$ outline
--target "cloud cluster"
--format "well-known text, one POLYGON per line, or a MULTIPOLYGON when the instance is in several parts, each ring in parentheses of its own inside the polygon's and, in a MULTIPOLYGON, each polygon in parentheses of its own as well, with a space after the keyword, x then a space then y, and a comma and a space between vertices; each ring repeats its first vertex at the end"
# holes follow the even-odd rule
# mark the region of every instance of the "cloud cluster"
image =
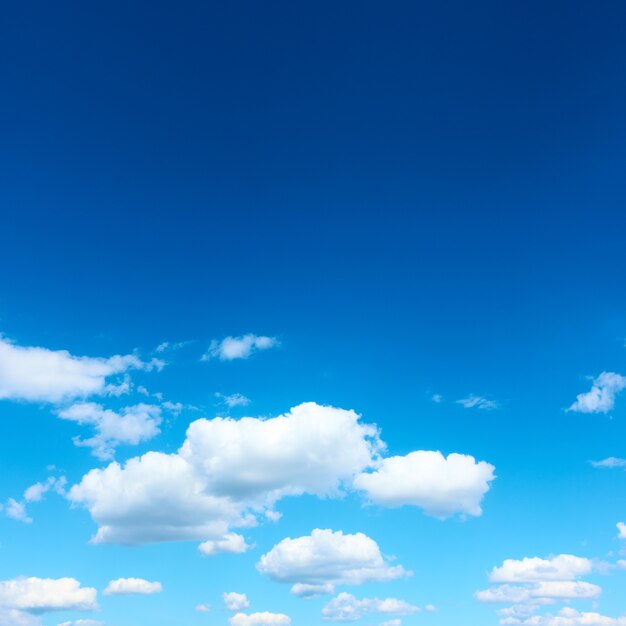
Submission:
POLYGON ((439 452, 417 451, 403 457, 381 458, 385 448, 375 426, 363 423, 355 412, 309 402, 294 407, 288 413, 269 419, 247 417, 237 420, 226 418, 200 419, 190 423, 182 447, 174 454, 152 452, 130 459, 123 465, 116 463, 89 472, 69 492, 68 497, 72 503, 86 507, 99 527, 94 542, 131 544, 178 540, 204 540, 201 551, 207 555, 223 552, 243 552, 246 548, 245 540, 231 529, 253 526, 259 515, 277 519, 274 506, 281 498, 306 494, 322 497, 336 496, 349 488, 364 492, 372 502, 385 506, 416 505, 440 519, 454 514, 481 515, 480 503, 494 477, 494 467, 469 456, 454 454, 444 457, 439 452))
POLYGON ((620 617, 614 618, 605 616, 595 612, 581 612, 569 607, 565 607, 556 615, 535 616, 526 618, 508 617, 500 621, 501 625, 540 626, 626 626, 626 617, 620 617))
MULTIPOLYGON (((257 513, 270 510, 281 497, 306 494, 325 496, 336 494, 359 472, 374 463, 382 447, 375 427, 361 423, 356 412, 308 403, 293 408, 289 413, 267 420, 248 418, 237 420, 219 418, 197 420, 189 426, 186 439, 179 451, 173 454, 151 452, 130 460, 124 465, 113 463, 103 469, 94 469, 70 490, 68 497, 73 503, 86 506, 100 527, 94 541, 132 544, 172 540, 222 540, 231 528, 253 525, 257 513)), ((212 553, 209 543, 206 553, 212 553)))
POLYGON ((380 582, 393 580, 409 574, 401 565, 390 565, 381 553, 378 544, 364 533, 345 534, 341 531, 314 529, 310 535, 296 538, 287 538, 278 543, 267 553, 262 556, 257 564, 257 569, 275 581, 293 584, 292 593, 305 597, 333 592, 334 585, 357 585, 374 581, 380 582))
POLYGON ((374 598, 370 598, 358 599, 354 596, 348 593, 342 592, 323 607, 322 612, 323 619, 326 621, 339 622, 349 622, 358 620, 368 615, 374 614, 404 616, 419 612, 421 609, 402 600, 391 598, 382 599, 374 598))
POLYGON ((560 554, 548 558, 526 557, 520 560, 506 559, 500 567, 494 567, 489 576, 490 582, 497 584, 488 589, 475 593, 476 598, 482 602, 511 604, 509 608, 500 610, 501 624, 560 624, 560 622, 544 622, 544 617, 533 615, 539 607, 555 603, 581 599, 596 600, 603 590, 597 585, 578 579, 591 573, 595 568, 594 562, 589 559, 568 554, 560 554))

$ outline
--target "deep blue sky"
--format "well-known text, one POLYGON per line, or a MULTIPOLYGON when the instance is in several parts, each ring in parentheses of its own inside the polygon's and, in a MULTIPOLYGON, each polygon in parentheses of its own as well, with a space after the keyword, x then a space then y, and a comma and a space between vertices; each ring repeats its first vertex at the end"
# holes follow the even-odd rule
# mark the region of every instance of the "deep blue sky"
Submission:
MULTIPOLYGON (((522 2, 104 2, 16 2, 5 5, 0 22, 1 95, 0 100, 0 332, 17 344, 103 357, 139 350, 144 357, 163 341, 192 341, 173 357, 157 386, 170 400, 200 407, 211 418, 213 393, 243 393, 254 402, 236 415, 275 416, 306 400, 355 410, 380 427, 392 454, 419 449, 466 453, 495 464, 498 476, 479 520, 441 524, 415 511, 374 513, 360 524, 336 503, 341 522, 309 520, 310 511, 328 504, 286 502, 297 525, 261 531, 256 554, 236 557, 247 563, 249 596, 258 582, 253 563, 282 537, 325 525, 399 539, 392 551, 406 564, 400 538, 421 564, 411 533, 388 525, 421 523, 435 567, 429 597, 413 597, 418 604, 450 602, 451 610, 405 618, 407 623, 483 625, 498 618, 470 595, 488 584, 485 572, 505 559, 566 553, 598 558, 616 549, 614 524, 626 515, 622 472, 592 469, 586 461, 624 454, 625 410, 589 415, 564 411, 601 371, 626 372, 626 253, 626 4, 622 2, 532 2, 522 2), (277 337, 281 346, 246 363, 197 362, 211 340, 248 333, 277 337), (453 600, 436 583, 454 563, 440 561, 470 541, 476 560, 453 600), (466 410, 454 401, 475 394, 497 402, 496 410, 466 410)), ((50 415, 50 408, 0 401, 1 500, 14 496, 46 476, 46 464, 66 468, 71 485, 98 462, 70 443, 77 431, 50 415)), ((34 564, 0 560, 2 578, 49 575, 50 556, 31 555, 34 564)), ((16 529, 15 520, 2 520, 0 542, 21 553, 45 523, 16 529)), ((140 449, 173 452, 181 443, 194 411, 170 425, 166 435, 140 449)), ((318 608, 286 597, 295 624, 319 623, 318 608)), ((84 514, 79 539, 84 555, 124 549, 84 546, 95 525, 84 514)), ((94 586, 77 551, 76 571, 56 572, 94 586)), ((62 526, 81 515, 48 501, 62 526)), ((616 615, 626 607, 607 592, 606 614, 616 615)), ((195 547, 163 551, 196 563, 195 547)), ((134 625, 112 609, 110 626, 134 625)), ((156 568, 163 554, 150 546, 147 559, 156 568)), ((144 615, 158 626, 162 609, 144 615)))

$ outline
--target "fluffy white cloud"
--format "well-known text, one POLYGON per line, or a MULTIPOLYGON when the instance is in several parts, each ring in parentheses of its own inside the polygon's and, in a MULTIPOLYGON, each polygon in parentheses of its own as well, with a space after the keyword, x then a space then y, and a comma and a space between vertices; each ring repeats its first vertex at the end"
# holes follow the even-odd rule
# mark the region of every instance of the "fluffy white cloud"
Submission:
POLYGON ((108 358, 77 357, 64 350, 51 350, 40 347, 24 347, 15 345, 5 338, 0 337, 0 399, 6 399, 58 403, 69 399, 104 393, 108 377, 121 374, 132 369, 149 369, 162 367, 162 362, 155 360, 149 363, 142 362, 136 355, 118 355, 108 358))
POLYGON ((225 607, 230 611, 238 612, 245 608, 249 607, 249 602, 247 598, 246 594, 242 594, 235 592, 226 592, 222 594, 225 607))
POLYGON ((500 621, 500 624, 505 625, 540 626, 626 626, 626 617, 619 617, 615 618, 604 616, 595 612, 581 612, 569 607, 565 607, 556 615, 535 616, 524 619, 513 618, 507 618, 500 621))
POLYGON ((566 554, 561 554, 548 559, 544 559, 536 557, 526 557, 520 560, 506 559, 501 566, 493 569, 489 578, 492 583, 508 583, 531 582, 555 580, 573 580, 591 572, 593 568, 593 562, 589 559, 566 554))
POLYGON ((466 515, 478 516, 482 514, 481 504, 482 498, 489 489, 490 483, 494 478, 495 467, 483 461, 478 462, 471 456, 453 453, 445 457, 438 451, 416 451, 403 456, 389 457, 381 461, 376 472, 358 474, 354 482, 356 488, 364 491, 373 503, 385 506, 394 507, 405 505, 413 505, 422 508, 427 514, 440 518, 445 518, 458 513, 466 515))
POLYGON ((421 609, 404 601, 393 598, 382 599, 374 598, 370 598, 358 599, 352 595, 344 592, 339 594, 323 607, 322 612, 324 621, 343 622, 355 621, 371 614, 398 615, 400 616, 409 615, 420 611, 421 609))
POLYGON ((25 490, 24 495, 24 500, 27 502, 38 502, 42 500, 44 495, 51 490, 60 495, 65 495, 65 490, 67 483, 67 479, 63 476, 58 478, 51 476, 44 482, 39 482, 32 485, 25 490))
POLYGON ((109 582, 104 592, 105 595, 148 595, 162 592, 162 586, 160 582, 152 582, 139 578, 120 578, 109 582))
POLYGON ((606 413, 613 409, 616 395, 626 387, 626 377, 613 372, 602 372, 597 378, 593 379, 592 387, 590 391, 577 395, 576 401, 566 410, 585 413, 606 413))
POLYGON ((475 593, 476 597, 480 602, 517 604, 526 603, 543 603, 558 599, 593 599, 599 597, 602 591, 599 586, 583 581, 546 581, 525 585, 513 585, 505 584, 475 593))
POLYGON ((198 547, 199 551, 205 556, 213 556, 217 554, 224 553, 240 554, 248 550, 250 547, 245 541, 244 537, 242 535, 235 533, 228 533, 221 538, 214 540, 208 540, 202 543, 198 547))
POLYGON ((290 626, 291 622, 291 618, 285 614, 265 612, 258 612, 251 614, 237 613, 229 619, 230 626, 290 626))
POLYGON ((220 418, 198 420, 190 424, 184 444, 176 454, 149 453, 129 460, 123 466, 115 462, 102 469, 94 469, 69 491, 68 497, 72 503, 86 506, 100 527, 93 541, 131 544, 172 540, 204 540, 223 539, 230 527, 247 526, 255 522, 251 514, 271 510, 276 501, 285 496, 307 494, 326 496, 338 494, 343 485, 351 483, 353 476, 374 463, 383 447, 375 427, 361 423, 356 412, 306 402, 294 408, 288 413, 271 419, 244 418, 239 420, 220 418))
POLYGON ((96 601, 97 593, 95 589, 81 587, 79 581, 72 578, 46 579, 31 577, 0 581, 0 608, 23 611, 42 612, 61 610, 75 610, 84 611, 96 609, 97 605, 96 601))
POLYGON ((622 522, 617 522, 616 526, 618 530, 618 538, 622 539, 626 539, 626 524, 622 522))
POLYGON ((221 360, 246 359, 250 357, 253 352, 276 347, 279 343, 275 337, 259 336, 252 334, 247 334, 242 336, 236 337, 229 336, 219 341, 214 339, 210 345, 207 353, 203 356, 203 360, 207 360, 213 358, 218 358, 221 360))
POLYGON ((490 400, 481 396, 471 395, 466 398, 461 399, 456 401, 457 403, 462 405, 465 408, 474 408, 482 410, 490 410, 494 409, 499 408, 499 404, 495 400, 490 400))
POLYGON ((626 468, 626 459, 619 458, 615 457, 609 457, 599 461, 590 461, 591 465, 596 468, 626 468))
POLYGON ((362 533, 348 534, 338 531, 315 529, 310 535, 297 538, 285 538, 259 559, 256 569, 278 582, 296 583, 292 591, 298 595, 308 595, 302 591, 312 591, 302 585, 315 585, 315 591, 319 594, 323 588, 319 585, 327 585, 325 589, 332 589, 329 585, 341 584, 356 585, 371 581, 389 581, 409 574, 401 565, 392 566, 383 558, 378 545, 374 540, 362 533))
POLYGON ((143 403, 123 408, 119 413, 92 402, 85 402, 75 404, 58 412, 59 417, 63 419, 73 421, 79 424, 92 426, 96 432, 95 436, 83 440, 75 438, 76 445, 84 446, 93 448, 93 452, 99 459, 108 459, 112 457, 117 446, 121 444, 134 445, 152 438, 160 433, 159 426, 162 420, 160 407, 143 403))
POLYGON ((14 609, 8 609, 0 606, 0 624, 3 626, 40 626, 40 620, 35 616, 26 612, 14 609))

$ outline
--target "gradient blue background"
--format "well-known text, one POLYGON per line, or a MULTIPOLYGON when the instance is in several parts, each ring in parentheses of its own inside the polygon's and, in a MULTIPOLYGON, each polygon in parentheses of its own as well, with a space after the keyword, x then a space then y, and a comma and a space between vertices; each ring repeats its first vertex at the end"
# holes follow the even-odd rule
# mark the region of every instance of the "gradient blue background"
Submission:
MULTIPOLYGON (((493 608, 476 603, 471 594, 487 585, 486 572, 504 559, 563 552, 598 557, 619 549, 614 524, 626 516, 626 473, 593 470, 587 460, 625 454, 626 404, 622 399, 610 415, 579 415, 563 411, 602 369, 626 373, 626 208, 626 5, 622 2, 317 2, 17 2, 4 4, 0 26, 2 93, 0 99, 0 330, 19 343, 96 356, 150 350, 163 341, 193 340, 151 384, 172 400, 199 406, 212 415, 215 391, 244 393, 254 403, 231 414, 271 415, 308 400, 354 409, 380 426, 391 451, 400 454, 418 448, 467 453, 496 465, 498 478, 485 500, 483 518, 442 523, 416 511, 363 509, 359 501, 290 500, 280 504, 283 521, 253 531, 257 549, 244 555, 199 559, 194 543, 130 548, 86 545, 95 527, 86 513, 53 498, 33 508, 33 526, 0 518, 0 576, 71 576, 98 588, 129 571, 163 582, 168 595, 108 600, 101 617, 112 626, 226 623, 219 599, 222 590, 247 592, 254 608, 288 612, 297 624, 318 624, 321 601, 303 602, 253 570, 259 555, 283 537, 309 533, 313 525, 365 532, 416 575, 393 585, 364 585, 354 595, 393 595, 420 604, 435 603, 439 612, 405 618, 405 625, 496 624, 493 608), (283 346, 242 363, 197 362, 211 339, 248 332, 279 336, 283 346), (498 400, 499 411, 471 411, 453 402, 474 392, 498 400), (217 605, 208 616, 192 612, 199 601, 217 605)), ((76 480, 96 462, 70 442, 77 430, 40 407, 2 402, 0 406, 0 497, 16 496, 54 464, 76 480)), ((194 413, 185 412, 156 440, 117 455, 122 459, 147 449, 176 450, 194 413)), ((626 574, 603 579, 602 613, 625 611, 626 574)), ((64 615, 44 618, 52 626, 64 615)))

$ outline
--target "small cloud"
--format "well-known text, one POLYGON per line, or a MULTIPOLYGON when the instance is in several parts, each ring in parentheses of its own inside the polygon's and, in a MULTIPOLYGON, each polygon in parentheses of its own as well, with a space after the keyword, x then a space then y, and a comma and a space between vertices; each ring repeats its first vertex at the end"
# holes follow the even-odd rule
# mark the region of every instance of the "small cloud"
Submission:
POLYGON ((615 400, 617 394, 626 387, 626 377, 616 373, 604 371, 597 377, 592 379, 592 387, 590 391, 576 395, 576 401, 566 411, 570 411, 584 413, 606 413, 614 408, 615 400))
POLYGON ((195 611, 201 613, 208 613, 210 610, 210 605, 204 604, 199 604, 195 607, 195 611))
POLYGON ((152 582, 139 578, 122 578, 110 581, 104 591, 104 595, 149 595, 162 592, 162 586, 160 582, 152 582))
POLYGON ((221 553, 242 553, 248 550, 250 547, 245 541, 244 537, 236 533, 229 533, 220 539, 206 541, 199 545, 198 549, 205 556, 212 556, 221 553))
POLYGON ((618 534, 618 538, 621 539, 626 539, 626 524, 622 522, 618 522, 616 526, 617 527, 619 532, 618 534))
POLYGON ((466 398, 461 399, 456 401, 457 403, 462 405, 465 408, 476 408, 482 410, 491 410, 499 408, 499 405, 496 401, 487 399, 481 396, 471 395, 466 398))
POLYGON ((179 415, 184 407, 182 403, 178 402, 174 403, 169 401, 162 402, 162 407, 169 411, 175 415, 179 415))
POLYGON ((222 594, 222 595, 225 606, 227 610, 234 612, 238 612, 250 606, 250 604, 247 598, 246 594, 242 594, 235 592, 226 592, 222 594))
POLYGON ((590 461, 591 465, 596 468, 626 468, 626 459, 619 458, 615 457, 609 457, 599 461, 590 461))
POLYGON ((12 519, 23 522, 28 524, 32 523, 32 518, 29 517, 26 512, 25 506, 23 502, 19 502, 12 498, 9 498, 6 504, 5 508, 5 512, 6 516, 12 519))
POLYGON ((231 408, 238 406, 247 406, 251 402, 249 398, 239 393, 229 394, 231 395, 225 395, 216 391, 215 397, 219 399, 222 403, 231 408))
POLYGON ((443 402, 443 396, 440 394, 436 393, 432 395, 431 400, 436 403, 439 403, 443 402))
POLYGON ((279 345, 278 339, 274 337, 264 336, 259 336, 252 334, 247 334, 242 336, 236 337, 229 336, 221 340, 213 340, 210 345, 208 351, 202 356, 201 360, 205 361, 213 358, 217 358, 228 361, 238 359, 248 359, 254 352, 268 349, 279 345))

